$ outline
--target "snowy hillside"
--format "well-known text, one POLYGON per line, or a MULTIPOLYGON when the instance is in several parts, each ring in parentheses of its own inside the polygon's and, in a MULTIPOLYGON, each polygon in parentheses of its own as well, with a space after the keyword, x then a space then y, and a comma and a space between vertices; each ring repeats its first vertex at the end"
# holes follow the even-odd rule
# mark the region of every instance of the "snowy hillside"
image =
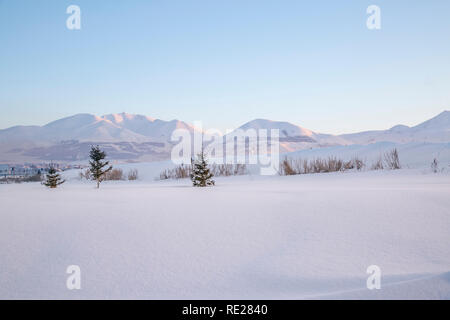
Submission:
POLYGON ((280 144, 281 152, 290 152, 299 150, 320 148, 333 146, 362 145, 366 145, 381 142, 391 142, 399 144, 414 143, 450 143, 450 111, 444 111, 434 118, 412 127, 401 125, 397 125, 388 130, 370 131, 350 134, 336 135, 317 133, 288 122, 275 121, 260 119, 253 120, 245 124, 238 129, 248 130, 249 129, 279 129, 280 135, 280 144))
MULTIPOLYGON (((267 120, 265 119, 257 119, 244 124, 236 130, 243 130, 246 131, 250 129, 256 130, 256 132, 260 129, 265 129, 269 130, 278 128, 280 137, 280 152, 287 152, 304 149, 336 145, 344 145, 349 143, 346 140, 337 136, 317 133, 294 124, 287 122, 267 120)), ((234 131, 228 135, 232 136, 237 131, 234 131)))
POLYGON ((392 142, 399 143, 420 142, 441 143, 450 142, 450 111, 444 111, 435 117, 418 125, 411 127, 400 125, 395 126, 389 130, 373 131, 369 131, 358 133, 341 135, 341 137, 355 144, 367 144, 379 142, 392 142))
POLYGON ((450 180, 447 174, 433 174, 410 170, 321 174, 282 177, 263 177, 247 176, 216 179, 217 186, 212 188, 191 188, 189 180, 158 182, 150 181, 120 182, 105 182, 98 191, 91 182, 78 182, 71 180, 57 189, 49 190, 37 183, 0 185, 0 202, 5 209, 0 212, 0 254, 1 258, 0 299, 36 299, 47 298, 70 299, 302 299, 356 298, 369 299, 450 299, 450 180), (381 268, 381 290, 366 289, 367 267, 375 264, 381 268), (81 271, 81 290, 67 290, 68 265, 78 265, 81 271))

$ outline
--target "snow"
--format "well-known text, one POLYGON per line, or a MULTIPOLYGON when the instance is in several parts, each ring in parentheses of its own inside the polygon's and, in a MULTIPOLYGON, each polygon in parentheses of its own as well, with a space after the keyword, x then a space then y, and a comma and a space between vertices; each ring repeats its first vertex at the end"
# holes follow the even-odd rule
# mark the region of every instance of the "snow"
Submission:
POLYGON ((339 299, 344 298, 387 299, 450 299, 450 177, 448 173, 434 175, 425 170, 408 170, 334 173, 279 177, 246 176, 215 179, 217 186, 210 188, 191 188, 189 180, 171 181, 153 181, 163 163, 142 166, 135 164, 142 173, 140 182, 105 182, 98 191, 92 183, 75 180, 76 172, 68 172, 69 182, 52 191, 38 184, 0 185, 0 258, 0 299, 31 299, 54 298, 66 299, 93 298, 184 299, 339 299), (77 264, 81 269, 81 290, 67 290, 66 285, 66 267, 77 264), (367 267, 375 264, 382 268, 381 290, 366 289, 367 267))

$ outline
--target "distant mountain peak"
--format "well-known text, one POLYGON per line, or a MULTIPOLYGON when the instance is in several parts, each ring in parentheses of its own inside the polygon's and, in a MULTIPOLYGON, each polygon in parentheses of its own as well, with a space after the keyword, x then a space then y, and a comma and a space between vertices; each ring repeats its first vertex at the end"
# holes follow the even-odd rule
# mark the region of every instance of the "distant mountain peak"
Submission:
POLYGON ((122 123, 125 121, 134 121, 132 120, 148 121, 152 122, 156 120, 157 119, 148 116, 137 114, 131 114, 124 112, 120 113, 116 113, 104 115, 101 117, 103 118, 118 124, 122 123))
POLYGON ((410 129, 410 127, 405 125, 400 125, 402 124, 394 126, 388 130, 391 131, 397 131, 397 132, 406 130, 410 129))
POLYGON ((417 129, 438 130, 445 129, 450 130, 450 112, 446 110, 436 116, 412 128, 417 129))
POLYGON ((278 121, 263 119, 255 119, 250 121, 238 128, 245 130, 250 129, 280 129, 280 136, 291 136, 289 137, 298 136, 310 136, 314 134, 314 132, 310 130, 288 122, 284 121, 278 121))

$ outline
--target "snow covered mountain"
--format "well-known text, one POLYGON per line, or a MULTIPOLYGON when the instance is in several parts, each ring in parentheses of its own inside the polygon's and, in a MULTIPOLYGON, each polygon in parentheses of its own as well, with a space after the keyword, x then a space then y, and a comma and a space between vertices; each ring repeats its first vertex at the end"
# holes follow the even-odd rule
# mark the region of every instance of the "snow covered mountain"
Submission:
MULTIPOLYGON (((63 160, 70 161, 86 159, 90 145, 94 143, 99 144, 105 149, 111 158, 124 160, 145 161, 168 159, 173 143, 169 141, 172 133, 176 128, 183 128, 193 132, 196 128, 180 120, 165 121, 142 115, 135 115, 124 113, 99 116, 88 114, 79 114, 54 121, 44 126, 17 126, 6 129, 0 131, 0 162, 46 160, 63 160)), ((246 131, 250 129, 279 129, 280 137, 280 152, 290 152, 327 147, 354 145, 366 145, 384 142, 401 144, 414 143, 450 143, 450 111, 444 111, 435 117, 418 125, 411 127, 399 125, 387 130, 371 131, 350 134, 336 135, 318 133, 288 122, 256 119, 246 123, 225 137, 227 141, 240 129, 246 131)))
POLYGON ((105 121, 109 121, 114 124, 124 129, 148 138, 165 142, 169 141, 172 133, 176 129, 185 129, 192 132, 194 131, 194 127, 184 122, 178 120, 166 121, 161 120, 142 115, 134 115, 123 113, 119 114, 110 114, 102 117, 105 121))
MULTIPOLYGON (((255 119, 255 120, 248 122, 237 129, 247 131, 252 128, 257 131, 260 129, 265 129, 269 130, 278 128, 280 136, 280 152, 289 152, 303 149, 324 147, 328 146, 349 144, 349 142, 342 138, 334 135, 317 133, 310 130, 288 122, 276 121, 261 119, 255 119)), ((236 130, 228 135, 231 136, 236 133, 236 130)))
MULTIPOLYGON (((383 142, 403 144, 410 143, 446 143, 450 142, 450 111, 444 111, 432 119, 412 127, 401 125, 397 125, 387 130, 368 131, 350 134, 335 135, 319 133, 313 131, 288 122, 266 120, 264 119, 258 119, 248 122, 237 129, 247 130, 252 129, 279 129, 280 137, 280 152, 291 152, 300 150, 321 148, 334 146, 361 145, 366 145, 383 142)), ((230 134, 230 138, 236 131, 236 130, 230 134)))
POLYGON ((444 111, 433 118, 418 125, 411 127, 400 125, 395 126, 387 130, 373 131, 369 131, 351 134, 346 134, 339 136, 353 144, 362 144, 362 145, 380 142, 388 142, 403 143, 418 142, 441 143, 450 142, 450 111, 444 111))
POLYGON ((195 131, 193 127, 179 120, 165 121, 151 118, 146 116, 122 113, 106 115, 101 117, 89 114, 79 114, 54 121, 43 126, 17 126, 6 129, 0 131, 0 161, 5 162, 15 160, 39 159, 48 160, 80 160, 85 158, 91 144, 96 143, 102 145, 110 156, 117 159, 137 159, 147 154, 149 160, 166 158, 171 150, 170 138, 173 131, 177 128, 183 128, 192 132, 195 131))
POLYGON ((55 143, 70 140, 96 142, 143 142, 150 141, 167 142, 170 138, 172 131, 177 128, 184 128, 188 130, 193 130, 193 127, 181 121, 176 120, 168 121, 159 120, 140 115, 133 115, 123 113, 106 115, 101 117, 89 114, 79 114, 54 121, 44 126, 18 126, 3 130, 0 130, 0 142, 4 143, 9 142, 27 141, 42 145, 42 144, 55 143))

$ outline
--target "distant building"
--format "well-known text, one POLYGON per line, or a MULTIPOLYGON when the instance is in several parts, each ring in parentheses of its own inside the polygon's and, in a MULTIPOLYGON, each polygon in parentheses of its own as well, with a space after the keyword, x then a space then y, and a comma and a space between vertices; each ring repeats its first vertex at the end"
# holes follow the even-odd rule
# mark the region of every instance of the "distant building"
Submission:
POLYGON ((3 176, 23 177, 32 176, 43 173, 46 171, 44 170, 39 168, 26 166, 18 165, 4 165, 0 164, 0 177, 3 176))
POLYGON ((9 165, 0 164, 0 176, 5 176, 10 175, 10 169, 9 165))

